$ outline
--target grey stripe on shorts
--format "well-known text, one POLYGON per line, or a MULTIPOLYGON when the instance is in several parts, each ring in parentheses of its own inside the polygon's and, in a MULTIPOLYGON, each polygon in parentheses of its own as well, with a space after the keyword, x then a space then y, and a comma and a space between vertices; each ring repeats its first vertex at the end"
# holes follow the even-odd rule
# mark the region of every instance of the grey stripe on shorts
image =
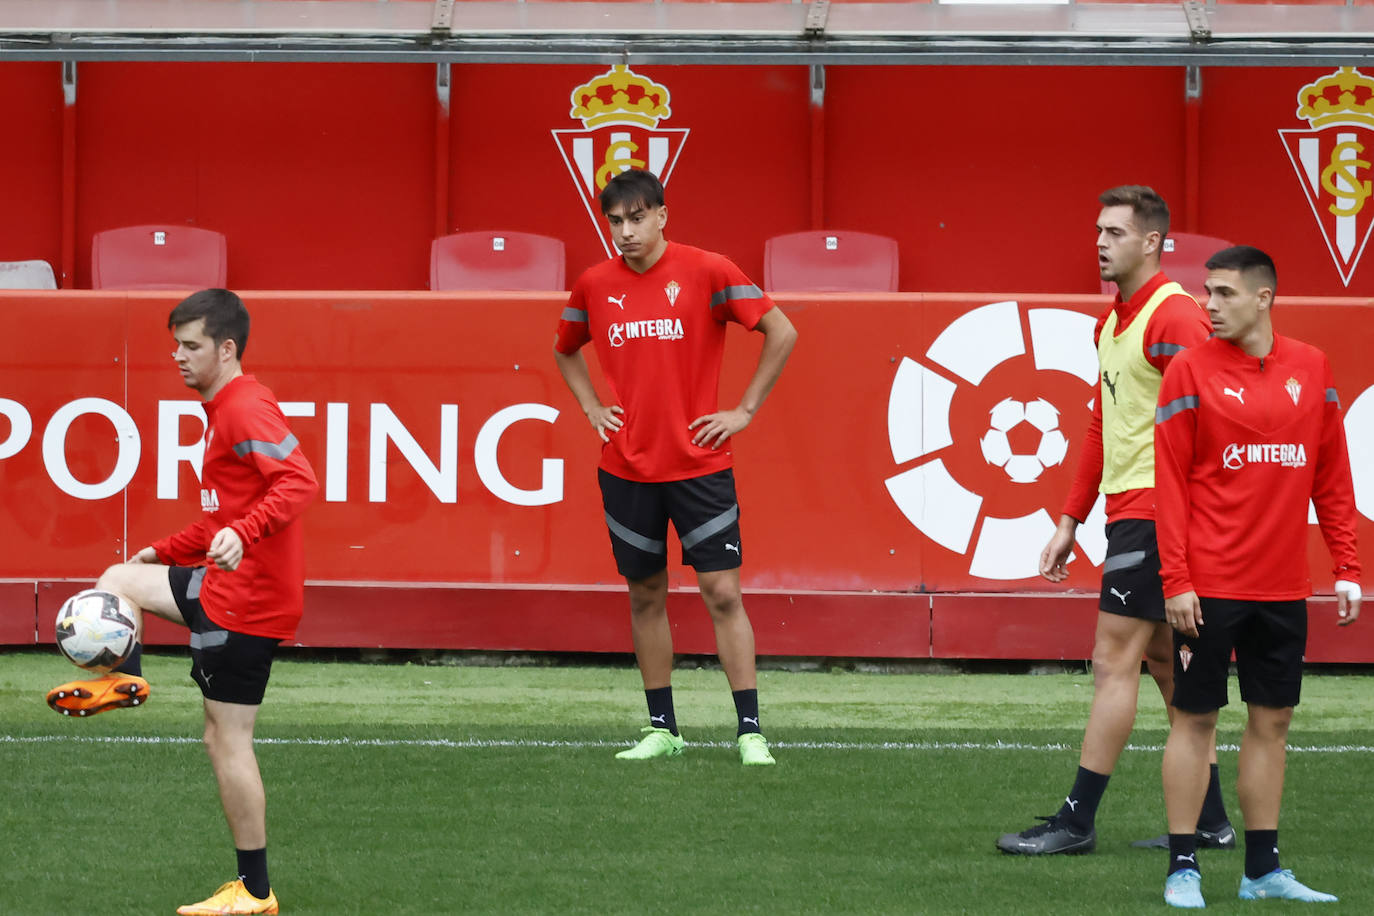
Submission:
POLYGON ((1102 568, 1103 575, 1122 570, 1136 567, 1142 564, 1146 556, 1146 550, 1134 550, 1107 557, 1102 568))
POLYGON ((186 592, 186 598, 189 600, 197 600, 200 594, 203 580, 207 571, 207 567, 198 567, 192 573, 188 581, 186 592))
POLYGON ((666 541, 660 540, 654 540, 639 534, 618 522, 608 512, 604 515, 606 523, 612 534, 631 546, 646 553, 657 555, 666 555, 666 541))
POLYGON ((687 551, 704 540, 726 529, 738 520, 739 514, 739 506, 735 504, 720 514, 693 529, 681 537, 682 548, 687 551))
POLYGON ((227 643, 229 632, 221 629, 205 633, 190 633, 189 648, 196 649, 216 648, 227 643))

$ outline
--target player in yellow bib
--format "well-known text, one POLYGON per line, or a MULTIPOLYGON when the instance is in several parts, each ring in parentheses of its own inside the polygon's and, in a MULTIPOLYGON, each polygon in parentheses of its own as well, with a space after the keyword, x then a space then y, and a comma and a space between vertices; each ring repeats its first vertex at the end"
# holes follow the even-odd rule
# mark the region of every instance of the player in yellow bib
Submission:
MULTIPOLYGON (((999 837, 998 848, 1007 853, 1031 855, 1092 852, 1096 845, 1095 815, 1105 788, 1131 732, 1136 714, 1142 654, 1167 706, 1173 693, 1171 632, 1166 623, 1154 518, 1154 412, 1164 370, 1175 355, 1207 338, 1211 328, 1204 309, 1160 270, 1160 253, 1169 229, 1168 205, 1153 189, 1142 186, 1122 186, 1103 191, 1096 229, 1100 278, 1118 285, 1118 297, 1099 318, 1095 332, 1100 372, 1092 419, 1081 450, 1076 475, 1055 534, 1042 553, 1039 572, 1052 583, 1064 581, 1077 527, 1086 519, 1101 492, 1106 497, 1107 539, 1093 655, 1094 695, 1074 784, 1059 811, 1034 827, 999 837)), ((1225 811, 1213 752, 1211 780, 1198 832, 1200 847, 1235 848, 1235 835, 1225 811)), ((1167 849, 1166 835, 1135 844, 1167 849)))

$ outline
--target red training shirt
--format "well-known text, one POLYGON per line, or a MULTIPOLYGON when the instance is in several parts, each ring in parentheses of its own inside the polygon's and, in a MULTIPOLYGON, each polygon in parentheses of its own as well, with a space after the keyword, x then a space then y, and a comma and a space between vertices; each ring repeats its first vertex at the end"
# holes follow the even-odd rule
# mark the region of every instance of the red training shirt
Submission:
POLYGON ((1213 338, 1177 357, 1163 378, 1155 426, 1157 531, 1166 598, 1193 591, 1204 597, 1267 601, 1296 600, 1311 594, 1306 548, 1309 498, 1315 506, 1321 530, 1333 558, 1337 578, 1360 582, 1353 485, 1341 410, 1329 362, 1320 349, 1276 334, 1272 351, 1264 358, 1254 358, 1230 342, 1213 338))
POLYGON ((729 440, 716 449, 694 445, 689 425, 695 418, 718 411, 718 385, 728 320, 752 330, 774 303, 726 256, 670 241, 657 262, 641 275, 617 257, 588 269, 576 281, 558 327, 555 349, 569 356, 591 340, 611 392, 611 404, 623 407, 623 426, 603 445, 600 468, 620 478, 643 482, 665 482, 707 475, 732 467, 729 440))
MULTIPOLYGON (((1145 328, 1141 357, 1162 373, 1178 353, 1207 339, 1212 331, 1206 313, 1189 294, 1169 296, 1154 312, 1145 328)), ((1081 522, 1086 519, 1098 497, 1104 463, 1103 454, 1102 415, 1103 383, 1099 373, 1092 415, 1063 513, 1081 522)), ((1169 280, 1161 271, 1150 279, 1127 301, 1123 302, 1118 293, 1114 303, 1098 317, 1092 342, 1096 348, 1108 316, 1115 310, 1117 314, 1117 335, 1124 332, 1158 288, 1169 280)), ((1154 494, 1152 489, 1143 488, 1106 495, 1107 523, 1129 518, 1151 520, 1155 518, 1154 494)))
POLYGON ((219 626, 237 632, 278 639, 292 639, 302 613, 304 576, 303 537, 300 516, 318 492, 316 477, 289 428, 272 392, 249 374, 232 379, 204 407, 207 419, 206 443, 201 476, 203 517, 183 530, 152 544, 161 562, 183 566, 208 565, 199 599, 209 619, 219 626), (206 552, 217 531, 232 526, 245 548, 241 563, 230 573, 206 562, 206 552))

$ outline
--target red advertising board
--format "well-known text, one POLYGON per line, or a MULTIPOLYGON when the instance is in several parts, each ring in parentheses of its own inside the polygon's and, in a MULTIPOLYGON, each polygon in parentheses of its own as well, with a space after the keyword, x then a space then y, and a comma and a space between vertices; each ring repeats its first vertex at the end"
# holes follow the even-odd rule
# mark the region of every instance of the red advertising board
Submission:
MULTIPOLYGON (((762 651, 775 654, 1077 656, 1081 641, 1001 633, 1007 613, 1042 622, 1083 616, 1083 599, 1055 600, 1067 590, 1094 593, 1104 544, 1095 519, 1083 526, 1071 578, 1059 588, 1036 577, 1035 564, 1064 499, 1094 392, 1093 316, 1107 301, 1098 296, 832 295, 778 297, 801 336, 783 379, 753 424, 734 442, 749 589, 762 651)), ((438 645, 604 651, 629 649, 619 580, 610 555, 594 475, 599 444, 552 365, 551 340, 564 297, 549 294, 315 293, 245 293, 254 321, 244 365, 275 391, 321 481, 321 495, 306 517, 309 609, 301 640, 316 645, 438 645)), ((0 523, 7 534, 0 581, 41 583, 48 617, 63 579, 82 579, 198 516, 199 405, 173 372, 165 322, 176 293, 0 293, 0 306, 13 318, 0 380, 0 523)), ((1352 329, 1374 321, 1374 302, 1282 299, 1275 318, 1282 332, 1317 343, 1331 355, 1347 417, 1365 545, 1374 533, 1374 371, 1352 329)), ((723 404, 740 394, 757 355, 759 337, 733 329, 721 389, 723 404)), ((0 593, 0 633, 31 632, 33 586, 0 593)), ((677 597, 684 651, 711 650, 703 610, 677 597)), ((1315 584, 1329 589, 1328 560, 1315 525, 1310 544, 1315 584)), ((676 589, 693 584, 674 554, 670 570, 676 589)))

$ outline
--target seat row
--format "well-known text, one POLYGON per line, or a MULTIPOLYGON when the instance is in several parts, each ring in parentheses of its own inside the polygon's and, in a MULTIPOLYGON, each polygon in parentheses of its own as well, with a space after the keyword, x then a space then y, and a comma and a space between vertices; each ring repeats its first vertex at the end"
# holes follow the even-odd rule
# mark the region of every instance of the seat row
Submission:
MULTIPOLYGON (((92 249, 92 287, 96 289, 191 289, 227 285, 227 246, 224 234, 196 227, 146 225, 111 229, 94 234, 92 249)), ((834 292, 898 292, 898 246, 895 238, 855 231, 818 230, 778 235, 765 241, 763 282, 767 291, 834 292)), ((525 232, 473 231, 442 236, 431 243, 430 290, 566 290, 564 244, 559 239, 525 232)), ((1230 244, 1218 238, 1175 232, 1166 238, 1162 261, 1165 272, 1195 295, 1202 295, 1206 258, 1230 244)), ((45 260, 0 262, 0 289, 55 289, 54 270, 45 260)), ((1103 282, 1102 292, 1112 292, 1110 284, 1103 282)))

